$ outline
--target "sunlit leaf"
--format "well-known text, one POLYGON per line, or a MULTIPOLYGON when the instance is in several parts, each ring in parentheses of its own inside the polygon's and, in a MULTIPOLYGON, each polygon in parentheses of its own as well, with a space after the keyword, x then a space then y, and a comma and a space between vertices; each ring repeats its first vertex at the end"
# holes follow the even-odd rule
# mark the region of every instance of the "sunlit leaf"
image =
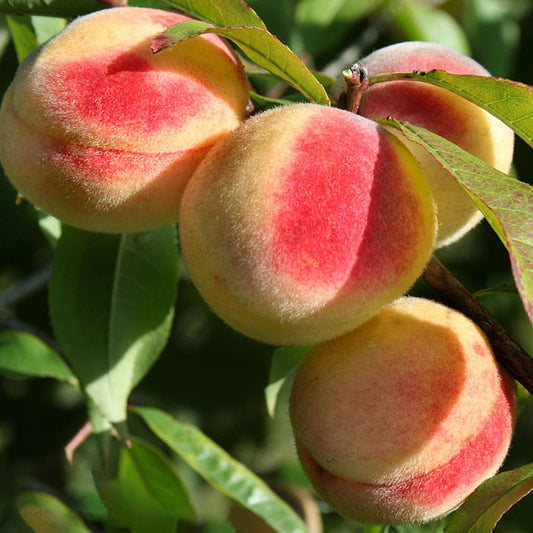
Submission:
POLYGON ((302 521, 287 504, 276 495, 265 483, 206 436, 194 426, 180 422, 161 410, 139 406, 135 411, 158 437, 196 471, 218 490, 259 516, 280 533, 306 533, 306 528, 302 521))
POLYGON ((487 533, 492 531, 504 513, 513 505, 533 490, 533 465, 529 464, 519 468, 501 473, 486 481, 473 493, 464 502, 449 518, 443 533, 487 533))
POLYGON ((168 4, 171 4, 195 18, 206 20, 218 26, 253 26, 266 29, 263 21, 248 4, 241 0, 166 0, 168 4))
POLYGON ((144 533, 150 531, 161 533, 175 533, 179 520, 195 521, 196 514, 190 503, 189 498, 182 483, 165 457, 152 447, 134 439, 129 447, 123 444, 120 453, 118 477, 98 483, 98 490, 108 510, 110 523, 117 528, 126 528, 133 533, 144 533))
POLYGON ((29 333, 18 331, 5 331, 0 334, 0 373, 15 378, 53 378, 78 387, 77 380, 68 366, 58 354, 40 339, 29 333))
POLYGON ((174 225, 163 228, 143 233, 118 235, 91 233, 65 226, 56 249, 50 286, 50 302, 52 321, 57 338, 87 393, 110 422, 125 421, 128 395, 155 361, 166 343, 172 322, 178 271, 176 232, 174 225))
POLYGON ((76 513, 62 502, 53 496, 45 493, 31 491, 22 493, 18 499, 17 504, 18 511, 26 523, 32 528, 35 533, 91 533, 82 520, 76 513))
POLYGON ((370 84, 394 80, 408 80, 424 82, 449 90, 463 97, 490 112, 509 126, 533 148, 533 87, 516 81, 481 76, 448 74, 442 71, 431 71, 429 72, 394 73, 380 74, 370 77, 370 84))
POLYGON ((265 397, 268 413, 272 418, 275 413, 278 398, 282 388, 304 358, 310 348, 309 346, 284 346, 278 348, 274 351, 271 366, 269 380, 269 384, 265 389, 265 397))
POLYGON ((533 186, 512 178, 497 170, 445 139, 422 128, 398 121, 390 120, 382 122, 399 128, 407 139, 418 144, 427 150, 440 164, 455 177, 459 184, 465 188, 507 248, 516 285, 530 320, 533 324, 533 186))
POLYGON ((32 22, 31 17, 27 16, 7 16, 6 18, 11 36, 19 63, 38 45, 37 38, 32 22))
POLYGON ((172 26, 155 38, 152 48, 156 53, 166 48, 176 45, 182 40, 208 33, 213 33, 233 41, 253 62, 275 75, 305 95, 310 101, 329 106, 329 99, 324 88, 313 74, 291 50, 265 29, 254 27, 214 27, 208 23, 200 21, 187 21, 172 26))

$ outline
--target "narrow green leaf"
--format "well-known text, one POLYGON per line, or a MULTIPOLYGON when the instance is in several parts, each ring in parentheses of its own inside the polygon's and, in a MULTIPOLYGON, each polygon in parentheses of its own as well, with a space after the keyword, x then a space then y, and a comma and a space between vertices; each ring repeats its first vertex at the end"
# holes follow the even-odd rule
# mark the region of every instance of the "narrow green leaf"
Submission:
POLYGON ((533 324, 533 187, 510 177, 483 162, 449 141, 422 128, 393 120, 380 122, 399 128, 404 136, 410 141, 418 144, 424 148, 465 188, 507 248, 516 285, 530 320, 533 324))
POLYGON ((35 377, 46 378, 54 378, 78 387, 78 381, 67 365, 59 355, 40 339, 29 333, 17 331, 5 331, 0 334, 0 373, 13 378, 31 378, 35 377))
POLYGON ((447 525, 444 529, 444 533, 486 533, 492 531, 504 513, 513 505, 533 490, 533 464, 528 464, 516 469, 500 473, 485 482, 473 493, 463 503, 448 519, 447 525))
POLYGON ((156 435, 188 464, 218 490, 259 516, 280 533, 306 533, 306 529, 302 521, 287 504, 283 501, 261 480, 212 441, 194 426, 180 422, 161 410, 139 406, 135 411, 156 435))
POLYGON ((449 74, 443 71, 436 70, 428 72, 394 73, 381 74, 370 77, 370 84, 396 80, 409 80, 427 83, 446 89, 472 102, 488 111, 510 127, 533 148, 533 88, 528 85, 515 81, 498 78, 468 75, 457 75, 449 74))
POLYGON ((517 290, 516 285, 512 284, 502 284, 500 285, 479 290, 473 293, 473 296, 478 299, 486 296, 493 295, 503 295, 519 297, 519 294, 517 290))
POLYGON ((269 384, 265 389, 265 399, 269 416, 274 417, 278 398, 283 387, 287 381, 291 379, 292 375, 298 366, 302 361, 310 348, 309 346, 284 346, 276 349, 273 354, 269 379, 269 384))
POLYGON ((49 494, 30 491, 21 494, 17 502, 17 507, 20 514, 26 523, 32 528, 35 533, 91 533, 82 520, 76 513, 55 497, 49 494))
POLYGON ((11 36, 13 41, 17 57, 19 63, 38 45, 37 38, 32 22, 31 17, 27 16, 7 16, 6 18, 11 36))
POLYGON ((122 444, 119 462, 119 469, 117 478, 98 483, 98 491, 108 509, 110 523, 117 528, 126 528, 133 533, 145 533, 151 531, 162 533, 175 533, 179 520, 195 521, 196 515, 182 483, 165 457, 152 447, 137 440, 132 440, 130 448, 122 444))
POLYGON ((206 20, 218 26, 253 26, 266 29, 264 22, 250 6, 241 0, 166 0, 167 3, 173 5, 183 11, 195 18, 206 20))
POLYGON ((289 84, 307 97, 310 101, 329 106, 329 98, 324 88, 313 74, 291 50, 265 29, 254 27, 214 27, 209 23, 198 21, 187 21, 174 25, 154 39, 152 50, 156 53, 164 49, 177 44, 182 40, 208 33, 213 33, 233 41, 254 62, 289 84))
POLYGON ((178 272, 176 230, 174 226, 169 226, 144 233, 117 235, 91 233, 65 226, 56 249, 50 286, 50 301, 52 321, 57 338, 87 393, 108 420, 114 423, 125 420, 128 395, 156 360, 166 343, 172 322, 178 272))
MULTIPOLYGON (((97 0, 0 0, 0 13, 17 15, 24 14, 41 15, 70 18, 89 13, 93 11, 101 9, 105 7, 105 2, 97 0)), ((117 0, 116 5, 120 4, 117 0)))

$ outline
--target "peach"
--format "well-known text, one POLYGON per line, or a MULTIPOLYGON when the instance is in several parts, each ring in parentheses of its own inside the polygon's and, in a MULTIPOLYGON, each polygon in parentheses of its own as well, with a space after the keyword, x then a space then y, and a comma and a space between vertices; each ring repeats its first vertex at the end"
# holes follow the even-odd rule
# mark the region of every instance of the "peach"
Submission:
MULTIPOLYGON (((392 81, 374 84, 364 92, 359 109, 361 115, 373 119, 392 117, 423 127, 453 142, 502 172, 509 172, 513 155, 514 136, 513 131, 492 115, 470 102, 444 89, 415 81, 392 81)), ((367 69, 370 76, 390 72, 428 71, 434 69, 444 70, 450 73, 488 76, 489 72, 474 60, 442 45, 424 42, 403 42, 377 50, 358 62, 367 69)), ((451 175, 444 170, 425 150, 411 143, 409 147, 420 163, 429 182, 437 205, 439 225, 436 247, 441 247, 457 241, 482 219, 482 215, 472 200, 451 175)))
POLYGON ((497 364, 490 346, 480 329, 464 315, 441 304, 420 298, 404 297, 386 307, 376 316, 349 334, 317 346, 310 351, 297 371, 290 399, 290 416, 300 460, 317 492, 341 514, 359 521, 380 524, 430 521, 446 514, 455 508, 482 482, 496 473, 507 453, 513 430, 515 402, 514 382, 497 364))
POLYGON ((184 260, 193 282, 215 312, 233 328, 260 341, 273 344, 304 344, 318 342, 346 332, 378 312, 381 307, 405 293, 421 273, 432 251, 435 231, 435 218, 432 197, 415 161, 407 149, 394 137, 374 122, 347 111, 314 104, 297 104, 274 109, 252 117, 217 144, 200 165, 185 189, 180 210, 180 238, 184 260))
POLYGON ((183 187, 195 168, 213 145, 244 119, 248 102, 247 83, 241 63, 225 42, 216 36, 204 36, 185 41, 172 48, 153 55, 150 45, 154 37, 165 28, 189 18, 176 13, 150 8, 124 7, 106 9, 78 18, 53 39, 33 52, 20 66, 4 98, 0 114, 0 157, 7 175, 20 194, 44 210, 69 224, 94 231, 111 232, 141 231, 176 221, 183 187))

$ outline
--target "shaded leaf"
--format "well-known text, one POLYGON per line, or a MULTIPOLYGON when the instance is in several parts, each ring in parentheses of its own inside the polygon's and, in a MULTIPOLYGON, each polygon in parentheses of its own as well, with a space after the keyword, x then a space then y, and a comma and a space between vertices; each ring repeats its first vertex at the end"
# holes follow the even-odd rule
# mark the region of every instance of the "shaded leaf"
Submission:
POLYGON ((265 483, 206 436, 194 426, 180 422, 161 410, 139 406, 135 411, 156 435, 188 464, 219 491, 237 502, 262 518, 280 533, 305 533, 306 529, 302 521, 287 504, 276 495, 265 483))
POLYGON ((480 298, 491 295, 498 295, 519 296, 516 286, 513 284, 503 284, 496 286, 487 288, 479 290, 473 293, 474 298, 480 298))
POLYGON ((78 386, 77 380, 70 369, 60 356, 40 339, 29 333, 18 331, 5 331, 0 334, 0 373, 13 378, 31 378, 35 377, 46 378, 53 378, 70 384, 76 387, 78 386))
POLYGON ((152 50, 156 53, 164 49, 177 44, 182 40, 208 33, 213 33, 233 41, 255 63, 283 80, 306 96, 310 101, 329 106, 329 98, 324 88, 313 74, 291 50, 265 29, 254 27, 214 27, 208 23, 200 21, 185 21, 172 26, 154 39, 152 50))
POLYGON ((190 503, 189 498, 182 483, 165 457, 152 447, 137 440, 133 440, 130 448, 122 444, 120 454, 118 474, 116 479, 107 480, 99 483, 98 490, 109 512, 110 523, 117 528, 123 527, 134 533, 144 533, 148 531, 156 531, 160 533, 175 533, 179 520, 192 521, 196 519, 196 514, 190 503))
POLYGON ((248 4, 241 0, 166 0, 168 4, 173 5, 195 18, 206 20, 218 26, 253 26, 266 29, 265 24, 257 14, 248 4))
POLYGON ((408 80, 424 82, 446 89, 465 98, 488 111, 510 127, 533 148, 533 87, 519 82, 498 78, 468 75, 458 75, 448 74, 443 71, 436 70, 428 72, 394 73, 380 74, 370 77, 370 84, 393 80, 408 80))
POLYGON ((26 523, 32 528, 35 533, 91 533, 82 520, 76 513, 55 497, 49 494, 37 492, 24 492, 19 497, 17 503, 17 507, 20 514, 26 523))
POLYGON ((470 55, 470 48, 467 36, 457 21, 447 12, 424 2, 408 0, 402 0, 386 4, 387 10, 406 40, 431 41, 450 47, 466 55, 470 55))
POLYGON ((57 338, 88 395, 111 423, 125 420, 128 395, 156 360, 166 343, 172 322, 178 272, 178 260, 175 226, 169 226, 144 233, 117 235, 92 233, 65 226, 56 249, 50 286, 50 302, 52 321, 57 338))
POLYGON ((106 4, 98 0, 76 0, 75 2, 71 0, 0 0, 0 12, 3 13, 17 15, 24 14, 41 15, 70 18, 104 8, 106 4))
POLYGON ((473 492, 457 510, 453 513, 449 517, 444 533, 486 533, 492 531, 504 513, 513 505, 533 490, 533 464, 529 464, 516 469, 500 473, 485 482, 473 492))
POLYGON ((298 24, 315 27, 329 27, 335 20, 340 19, 353 23, 377 7, 381 0, 360 0, 356 3, 351 0, 300 0, 297 4, 295 12, 295 19, 298 24))
POLYGON ((381 122, 398 127, 407 139, 425 148, 467 191, 507 248, 516 285, 530 320, 533 324, 533 187, 510 177, 483 162, 449 141, 422 128, 393 120, 381 122))
POLYGON ((285 383, 290 380, 296 369, 303 360, 310 348, 309 346, 284 346, 278 348, 274 351, 271 366, 269 380, 269 384, 265 389, 265 397, 268 413, 272 418, 274 415, 279 395, 285 383))

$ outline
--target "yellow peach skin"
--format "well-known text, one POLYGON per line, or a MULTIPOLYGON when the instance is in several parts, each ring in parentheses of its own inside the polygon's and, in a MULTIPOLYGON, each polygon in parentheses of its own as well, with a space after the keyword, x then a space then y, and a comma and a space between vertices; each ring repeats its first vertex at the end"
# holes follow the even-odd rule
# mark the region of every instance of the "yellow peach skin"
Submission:
POLYGON ((430 521, 450 512, 482 482, 496 473, 505 458, 512 435, 515 403, 514 382, 496 363, 490 346, 482 332, 472 321, 460 313, 435 302, 419 298, 404 297, 383 309, 381 313, 349 334, 312 348, 298 370, 291 393, 290 414, 300 460, 316 490, 338 512, 359 521, 381 524, 430 521))
MULTIPOLYGON (((448 139, 502 172, 508 173, 512 163, 514 140, 513 131, 492 115, 470 102, 444 89, 415 81, 392 81, 374 84, 364 93, 359 110, 360 115, 373 119, 392 117, 423 127, 448 139)), ((377 50, 358 62, 367 69, 370 76, 381 73, 394 72, 427 71, 437 68, 453 74, 470 74, 487 77, 490 73, 474 60, 439 44, 422 42, 407 42, 391 45, 377 50)), ((482 219, 482 215, 471 199, 448 173, 421 147, 410 143, 409 147, 420 163, 434 195, 438 212, 439 226, 436 247, 448 245, 458 240, 482 219)))
POLYGON ((203 36, 189 40, 154 55, 150 47, 153 38, 167 27, 189 18, 176 13, 148 8, 125 7, 105 9, 77 19, 53 39, 33 52, 21 65, 4 98, 0 114, 0 158, 9 179, 22 195, 45 211, 74 226, 102 232, 141 231, 176 221, 179 203, 184 185, 201 160, 217 140, 239 125, 246 113, 248 91, 242 65, 229 47, 217 36, 203 36))
POLYGON ((426 183, 409 151, 394 137, 374 122, 349 112, 314 104, 299 104, 274 109, 252 117, 217 144, 200 165, 185 189, 180 210, 180 239, 183 256, 193 282, 215 312, 233 328, 260 341, 273 344, 305 344, 327 339, 346 332, 378 312, 381 307, 405 293, 421 273, 432 251, 436 225, 432 198, 426 183))

